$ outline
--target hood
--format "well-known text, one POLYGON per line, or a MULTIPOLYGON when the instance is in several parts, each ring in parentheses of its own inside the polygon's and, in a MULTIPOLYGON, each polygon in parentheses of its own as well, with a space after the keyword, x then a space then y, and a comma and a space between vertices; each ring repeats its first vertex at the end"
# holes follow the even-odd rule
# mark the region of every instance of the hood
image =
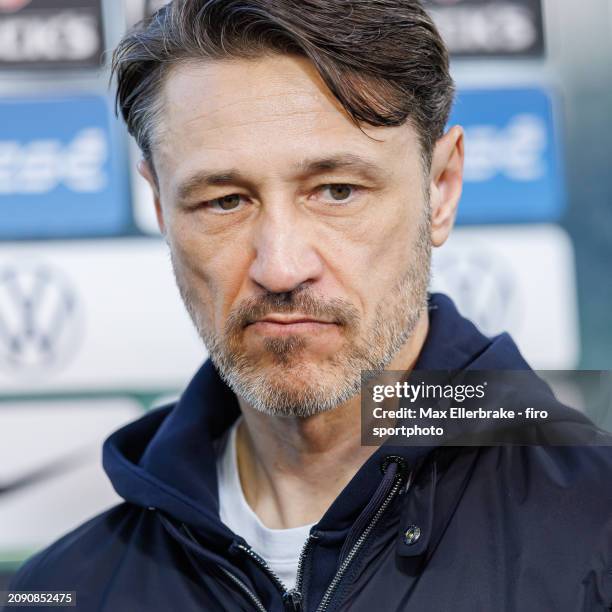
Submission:
MULTIPOLYGON (((219 519, 215 450, 213 443, 234 421, 240 413, 236 396, 221 379, 212 362, 208 359, 196 374, 176 404, 157 409, 114 433, 106 440, 103 450, 103 466, 117 493, 128 502, 145 508, 153 507, 197 529, 211 546, 229 547, 236 537, 219 519)), ((460 370, 469 369, 530 369, 512 340, 506 332, 493 338, 486 337, 469 321, 460 315, 451 300, 442 294, 431 294, 429 301, 429 331, 415 368, 460 370)), ((352 524, 381 481, 381 464, 389 454, 402 456, 407 464, 413 466, 431 452, 433 447, 390 447, 383 445, 368 459, 330 507, 318 525, 322 529, 343 531, 352 524)))

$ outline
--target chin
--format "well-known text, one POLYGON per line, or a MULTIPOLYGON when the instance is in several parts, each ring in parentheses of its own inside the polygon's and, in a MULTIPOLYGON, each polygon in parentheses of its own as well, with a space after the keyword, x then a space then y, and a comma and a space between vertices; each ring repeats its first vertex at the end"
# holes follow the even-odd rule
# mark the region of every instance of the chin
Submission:
POLYGON ((254 408, 263 413, 275 416, 309 417, 331 410, 360 392, 360 371, 353 378, 342 367, 327 365, 327 367, 305 360, 289 360, 285 363, 251 367, 247 371, 235 372, 231 385, 234 391, 242 397, 254 408))

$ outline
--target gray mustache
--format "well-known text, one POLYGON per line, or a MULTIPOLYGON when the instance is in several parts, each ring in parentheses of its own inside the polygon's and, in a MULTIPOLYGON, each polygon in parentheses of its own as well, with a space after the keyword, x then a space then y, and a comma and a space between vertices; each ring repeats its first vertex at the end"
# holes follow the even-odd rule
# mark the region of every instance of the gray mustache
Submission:
POLYGON ((337 298, 325 300, 303 290, 295 290, 287 293, 270 293, 245 299, 230 314, 226 323, 226 331, 230 333, 246 326, 272 313, 287 314, 299 314, 315 318, 325 319, 344 326, 353 326, 359 322, 359 312, 350 302, 337 298))

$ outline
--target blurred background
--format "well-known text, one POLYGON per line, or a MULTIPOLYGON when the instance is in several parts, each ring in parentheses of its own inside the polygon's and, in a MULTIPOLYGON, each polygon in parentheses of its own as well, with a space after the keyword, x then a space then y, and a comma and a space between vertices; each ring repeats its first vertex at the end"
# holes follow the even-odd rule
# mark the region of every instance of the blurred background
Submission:
MULTIPOLYGON (((112 430, 178 393, 207 356, 184 311, 174 284, 164 242, 158 237, 150 194, 134 170, 139 154, 114 115, 108 68, 109 53, 127 27, 164 4, 150 0, 0 0, 0 589, 23 558, 118 500, 100 469, 101 442, 112 430)), ((534 368, 554 370, 612 370, 612 3, 608 0, 428 0, 428 6, 450 46, 459 93, 451 123, 460 123, 466 129, 466 183, 456 231, 448 244, 434 254, 433 289, 445 291, 488 335, 509 330, 534 368)))

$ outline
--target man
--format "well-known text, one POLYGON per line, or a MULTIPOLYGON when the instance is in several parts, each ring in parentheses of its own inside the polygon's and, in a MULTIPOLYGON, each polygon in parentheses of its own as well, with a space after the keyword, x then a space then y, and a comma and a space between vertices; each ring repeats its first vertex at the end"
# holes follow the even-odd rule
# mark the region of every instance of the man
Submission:
POLYGON ((211 356, 175 405, 156 410, 111 436, 104 448, 104 466, 124 503, 95 518, 27 562, 11 588, 76 591, 79 610, 343 610, 520 611, 607 610, 612 603, 610 453, 607 448, 361 446, 360 394, 362 371, 529 369, 508 334, 486 339, 443 295, 427 296, 431 247, 444 244, 453 224, 462 186, 463 134, 458 126, 445 131, 453 96, 447 52, 430 18, 415 0, 187 0, 172 3, 127 35, 114 54, 119 109, 144 154, 139 169, 153 190, 159 226, 168 245, 180 294, 211 356))

